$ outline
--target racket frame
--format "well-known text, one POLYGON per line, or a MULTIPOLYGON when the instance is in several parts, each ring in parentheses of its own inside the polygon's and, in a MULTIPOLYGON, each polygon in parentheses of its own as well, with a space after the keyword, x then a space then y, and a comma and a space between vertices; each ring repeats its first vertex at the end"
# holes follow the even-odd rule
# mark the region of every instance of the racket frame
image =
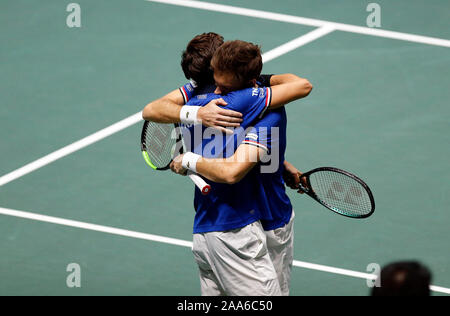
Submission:
POLYGON ((366 214, 357 216, 348 214, 326 203, 320 199, 312 189, 305 188, 300 180, 299 188, 305 193, 322 205, 328 209, 340 215, 356 219, 362 219, 366 218, 370 216, 374 213, 375 207, 375 203, 372 192, 367 184, 361 179, 355 175, 347 171, 338 168, 330 167, 319 167, 302 174, 301 178, 305 177, 308 187, 312 188, 310 180, 310 175, 317 172, 325 171, 329 171, 338 173, 342 174, 351 178, 360 184, 366 191, 369 197, 371 204, 371 211, 366 214))

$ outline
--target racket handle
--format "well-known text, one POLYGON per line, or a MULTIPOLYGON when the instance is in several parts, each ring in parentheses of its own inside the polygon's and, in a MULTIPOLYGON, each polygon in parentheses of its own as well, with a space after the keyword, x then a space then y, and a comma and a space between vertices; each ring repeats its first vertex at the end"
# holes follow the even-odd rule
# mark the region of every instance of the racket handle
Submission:
POLYGON ((211 189, 211 186, 204 181, 201 177, 191 171, 187 171, 189 172, 187 173, 189 177, 200 190, 203 195, 208 195, 211 189))

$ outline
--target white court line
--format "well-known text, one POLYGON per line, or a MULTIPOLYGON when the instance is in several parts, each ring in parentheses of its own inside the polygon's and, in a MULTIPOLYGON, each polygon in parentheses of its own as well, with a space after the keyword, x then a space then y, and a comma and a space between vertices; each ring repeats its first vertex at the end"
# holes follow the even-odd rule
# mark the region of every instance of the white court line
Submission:
POLYGON ((192 242, 149 234, 136 232, 122 229, 93 224, 77 221, 54 217, 38 214, 3 208, 0 207, 0 214, 32 220, 49 223, 83 229, 111 234, 140 239, 168 244, 192 248, 192 242))
MULTIPOLYGON (((0 214, 15 217, 60 225, 72 227, 116 235, 162 243, 185 247, 192 249, 193 243, 189 241, 144 233, 121 229, 72 220, 48 216, 27 212, 3 208, 0 207, 0 214)), ((370 274, 344 269, 294 260, 293 265, 297 267, 313 270, 342 275, 369 280, 377 279, 375 274, 370 274)), ((450 289, 433 285, 429 287, 432 291, 446 294, 450 294, 450 289)))
POLYGON ((446 47, 450 47, 450 41, 445 39, 417 35, 379 29, 346 24, 289 15, 251 9, 213 3, 190 0, 145 0, 149 2, 155 2, 193 8, 211 11, 231 14, 251 17, 296 24, 318 27, 330 26, 337 30, 342 31, 367 35, 393 39, 419 43, 446 47))
POLYGON ((294 260, 293 264, 294 266, 312 270, 315 270, 325 272, 342 275, 358 278, 369 280, 373 280, 377 278, 377 276, 373 274, 363 273, 355 271, 344 269, 338 268, 322 265, 304 262, 294 260))
MULTIPOLYGON (((142 112, 139 112, 110 126, 67 146, 58 150, 39 159, 11 172, 1 177, 0 178, 0 187, 8 183, 28 174, 53 162, 105 138, 137 123, 142 121, 142 112)), ((262 55, 263 62, 267 62, 300 47, 333 31, 333 29, 328 27, 323 27, 301 36, 262 55)))
POLYGON ((37 160, 24 166, 1 177, 0 178, 0 187, 8 183, 34 171, 83 148, 101 140, 130 126, 137 123, 142 120, 142 112, 139 112, 108 127, 101 130, 67 146, 60 149, 37 160))
POLYGON ((267 52, 263 56, 263 61, 264 63, 274 59, 309 43, 322 37, 336 30, 330 26, 323 26, 312 31, 293 40, 278 47, 267 52))

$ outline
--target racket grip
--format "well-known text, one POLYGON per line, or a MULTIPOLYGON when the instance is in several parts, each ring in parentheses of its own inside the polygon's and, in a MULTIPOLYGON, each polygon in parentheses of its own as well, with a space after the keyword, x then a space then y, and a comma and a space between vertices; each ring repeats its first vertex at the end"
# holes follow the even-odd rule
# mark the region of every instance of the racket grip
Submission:
POLYGON ((187 171, 189 172, 187 173, 189 177, 199 189, 203 195, 207 195, 210 193, 211 187, 211 186, 204 181, 201 177, 191 171, 187 171))

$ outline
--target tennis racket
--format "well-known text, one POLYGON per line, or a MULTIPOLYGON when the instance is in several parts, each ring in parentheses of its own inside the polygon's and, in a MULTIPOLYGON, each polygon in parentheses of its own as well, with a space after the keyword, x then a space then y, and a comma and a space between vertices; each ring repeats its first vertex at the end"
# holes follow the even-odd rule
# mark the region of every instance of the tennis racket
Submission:
POLYGON ((332 211, 341 215, 353 218, 366 218, 372 215, 375 209, 375 204, 373 196, 369 187, 364 181, 351 173, 337 168, 327 167, 320 167, 302 174, 301 178, 305 178, 307 186, 305 187, 301 181, 298 187, 308 195, 321 204, 332 211))
MULTIPOLYGON (((145 121, 141 133, 141 149, 144 159, 151 168, 155 170, 168 170, 174 158, 185 151, 185 147, 181 132, 178 124, 164 124, 147 121, 145 121)), ((203 195, 208 195, 212 187, 204 181, 201 177, 194 173, 188 171, 187 175, 200 190, 203 195)))

